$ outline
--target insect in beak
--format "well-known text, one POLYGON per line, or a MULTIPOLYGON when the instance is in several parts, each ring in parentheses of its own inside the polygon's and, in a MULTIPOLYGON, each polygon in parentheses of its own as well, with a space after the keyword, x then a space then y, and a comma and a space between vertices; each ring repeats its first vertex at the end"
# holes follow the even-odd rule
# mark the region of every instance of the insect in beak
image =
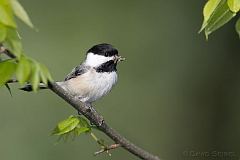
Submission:
POLYGON ((116 57, 115 55, 114 63, 115 63, 126 60, 126 58, 122 57, 117 55, 116 57))

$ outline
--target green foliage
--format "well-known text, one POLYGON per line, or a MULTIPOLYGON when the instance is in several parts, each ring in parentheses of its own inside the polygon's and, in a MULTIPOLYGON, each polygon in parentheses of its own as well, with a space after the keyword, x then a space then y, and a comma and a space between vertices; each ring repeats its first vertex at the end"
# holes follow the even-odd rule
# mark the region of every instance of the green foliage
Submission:
POLYGON ((229 21, 235 16, 236 16, 239 11, 240 7, 240 0, 208 0, 208 1, 205 5, 203 11, 204 20, 203 21, 202 26, 199 32, 205 31, 206 39, 208 39, 208 36, 213 32, 218 29, 229 21))
POLYGON ((54 130, 53 129, 52 135, 62 136, 69 137, 69 135, 79 136, 80 134, 85 133, 89 133, 91 130, 91 126, 88 121, 84 118, 80 116, 75 116, 71 115, 66 119, 58 123, 54 130))
POLYGON ((31 82, 33 90, 33 91, 37 91, 40 82, 41 82, 47 85, 48 81, 52 81, 52 78, 46 66, 34 60, 23 55, 22 55, 19 60, 17 67, 16 73, 16 77, 17 79, 21 85, 24 85, 25 82, 31 82))
POLYGON ((21 5, 17 0, 12 0, 10 1, 15 15, 20 19, 26 24, 30 27, 32 28, 34 27, 28 15, 24 9, 21 5))
POLYGON ((33 91, 36 91, 40 82, 40 78, 39 69, 40 71, 38 63, 33 63, 32 66, 32 75, 30 79, 30 81, 32 85, 33 91))
POLYGON ((40 77, 43 83, 46 84, 47 84, 48 81, 52 82, 53 80, 53 79, 47 67, 43 64, 39 63, 40 71, 40 77))
POLYGON ((3 42, 6 38, 7 34, 7 30, 5 26, 4 25, 0 23, 0 42, 3 42))
POLYGON ((239 36, 240 39, 240 19, 239 17, 236 23, 236 26, 235 27, 237 32, 239 36))
POLYGON ((20 84, 23 85, 27 80, 28 82, 31 72, 31 63, 29 59, 28 59, 24 56, 22 56, 19 60, 18 66, 17 67, 16 76, 20 84))
POLYGON ((227 2, 229 7, 231 11, 236 13, 237 12, 240 10, 240 0, 228 0, 227 2))
POLYGON ((47 85, 49 81, 53 81, 53 80, 46 66, 40 63, 35 60, 30 58, 25 55, 23 49, 20 36, 17 30, 17 26, 14 17, 14 15, 24 22, 27 25, 32 28, 34 27, 28 15, 24 9, 18 1, 19 0, 0 0, 0 44, 2 44, 16 56, 16 59, 10 63, 9 61, 0 62, 0 68, 1 74, 0 78, 1 86, 5 83, 11 78, 14 73, 16 73, 16 77, 20 84, 23 85, 29 82, 32 84, 34 91, 37 91, 40 81, 47 85))
POLYGON ((64 140, 66 141, 71 135, 73 139, 74 138, 77 136, 81 135, 84 133, 89 134, 96 142, 101 148, 102 149, 107 147, 107 145, 103 139, 98 139, 96 135, 92 132, 92 129, 97 129, 95 126, 91 125, 90 124, 83 116, 75 116, 71 115, 66 119, 58 123, 54 130, 52 131, 52 135, 54 135, 59 136, 59 140, 63 139, 64 140))
POLYGON ((6 61, 2 61, 0 64, 0 86, 6 85, 4 84, 11 78, 14 73, 16 69, 16 63, 12 60, 4 60, 6 61))
POLYGON ((6 46, 7 46, 12 53, 14 53, 17 58, 21 58, 20 57, 23 52, 22 43, 21 45, 20 37, 16 29, 12 28, 7 28, 7 35, 5 41, 6 46))
POLYGON ((1 0, 0 3, 0 23, 1 23, 7 26, 8 27, 16 28, 16 24, 14 20, 14 15, 12 10, 12 6, 10 5, 10 1, 8 0, 1 0))

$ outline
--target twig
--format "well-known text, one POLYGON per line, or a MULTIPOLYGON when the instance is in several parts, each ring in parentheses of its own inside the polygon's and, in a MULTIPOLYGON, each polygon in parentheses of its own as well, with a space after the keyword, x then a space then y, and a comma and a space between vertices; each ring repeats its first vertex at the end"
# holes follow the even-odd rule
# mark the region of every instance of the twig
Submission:
MULTIPOLYGON (((102 116, 92 107, 88 104, 81 102, 77 97, 72 95, 56 83, 52 82, 53 83, 49 83, 49 89, 62 98, 79 112, 83 114, 91 123, 96 125, 98 129, 105 133, 105 134, 118 144, 116 148, 120 146, 140 158, 144 160, 160 160, 158 157, 148 152, 132 143, 112 128, 109 126, 107 124, 104 120, 102 116)), ((1 50, 3 50, 5 54, 9 56, 11 58, 16 58, 16 56, 6 49, 0 44, 1 50)), ((12 83, 16 82, 13 79, 12 83)), ((103 152, 105 151, 100 151, 103 152)))
POLYGON ((13 59, 17 57, 13 54, 7 49, 3 46, 4 45, 0 43, 0 54, 5 54, 11 58, 13 59))
POLYGON ((100 145, 101 148, 102 149, 94 153, 95 156, 102 153, 107 152, 110 157, 111 155, 109 152, 110 150, 115 149, 121 146, 120 144, 113 144, 109 146, 104 143, 104 141, 101 141, 103 140, 97 138, 95 134, 92 132, 90 134, 93 139, 100 145))
MULTIPOLYGON (((94 155, 98 155, 102 153, 107 152, 107 153, 111 150, 115 149, 121 146, 120 144, 112 144, 112 145, 104 147, 100 150, 94 153, 94 155)), ((110 152, 109 155, 111 156, 110 152)))

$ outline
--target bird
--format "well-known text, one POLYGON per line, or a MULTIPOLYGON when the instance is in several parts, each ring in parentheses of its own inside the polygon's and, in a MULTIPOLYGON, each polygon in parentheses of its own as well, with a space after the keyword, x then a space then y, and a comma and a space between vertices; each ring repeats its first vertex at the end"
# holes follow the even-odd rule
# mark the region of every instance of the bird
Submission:
MULTIPOLYGON (((126 59, 119 55, 118 50, 110 44, 106 43, 102 43, 92 46, 86 53, 85 60, 74 68, 72 70, 66 77, 63 81, 55 82, 60 86, 66 91, 75 97, 76 97, 82 102, 90 104, 101 98, 109 93, 116 84, 118 79, 117 69, 117 65, 119 61, 123 61, 126 59)), ((32 90, 30 85, 20 88, 26 91, 32 90)), ((39 87, 43 89, 47 87, 39 87)))

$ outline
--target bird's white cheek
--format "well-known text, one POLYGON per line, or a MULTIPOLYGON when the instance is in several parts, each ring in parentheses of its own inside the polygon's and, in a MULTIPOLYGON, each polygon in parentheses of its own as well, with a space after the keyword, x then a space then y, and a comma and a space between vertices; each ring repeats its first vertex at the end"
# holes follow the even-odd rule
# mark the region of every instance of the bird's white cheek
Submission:
POLYGON ((106 57, 104 56, 91 53, 88 53, 86 59, 85 64, 93 67, 96 67, 106 62, 114 59, 114 56, 110 57, 106 57))

